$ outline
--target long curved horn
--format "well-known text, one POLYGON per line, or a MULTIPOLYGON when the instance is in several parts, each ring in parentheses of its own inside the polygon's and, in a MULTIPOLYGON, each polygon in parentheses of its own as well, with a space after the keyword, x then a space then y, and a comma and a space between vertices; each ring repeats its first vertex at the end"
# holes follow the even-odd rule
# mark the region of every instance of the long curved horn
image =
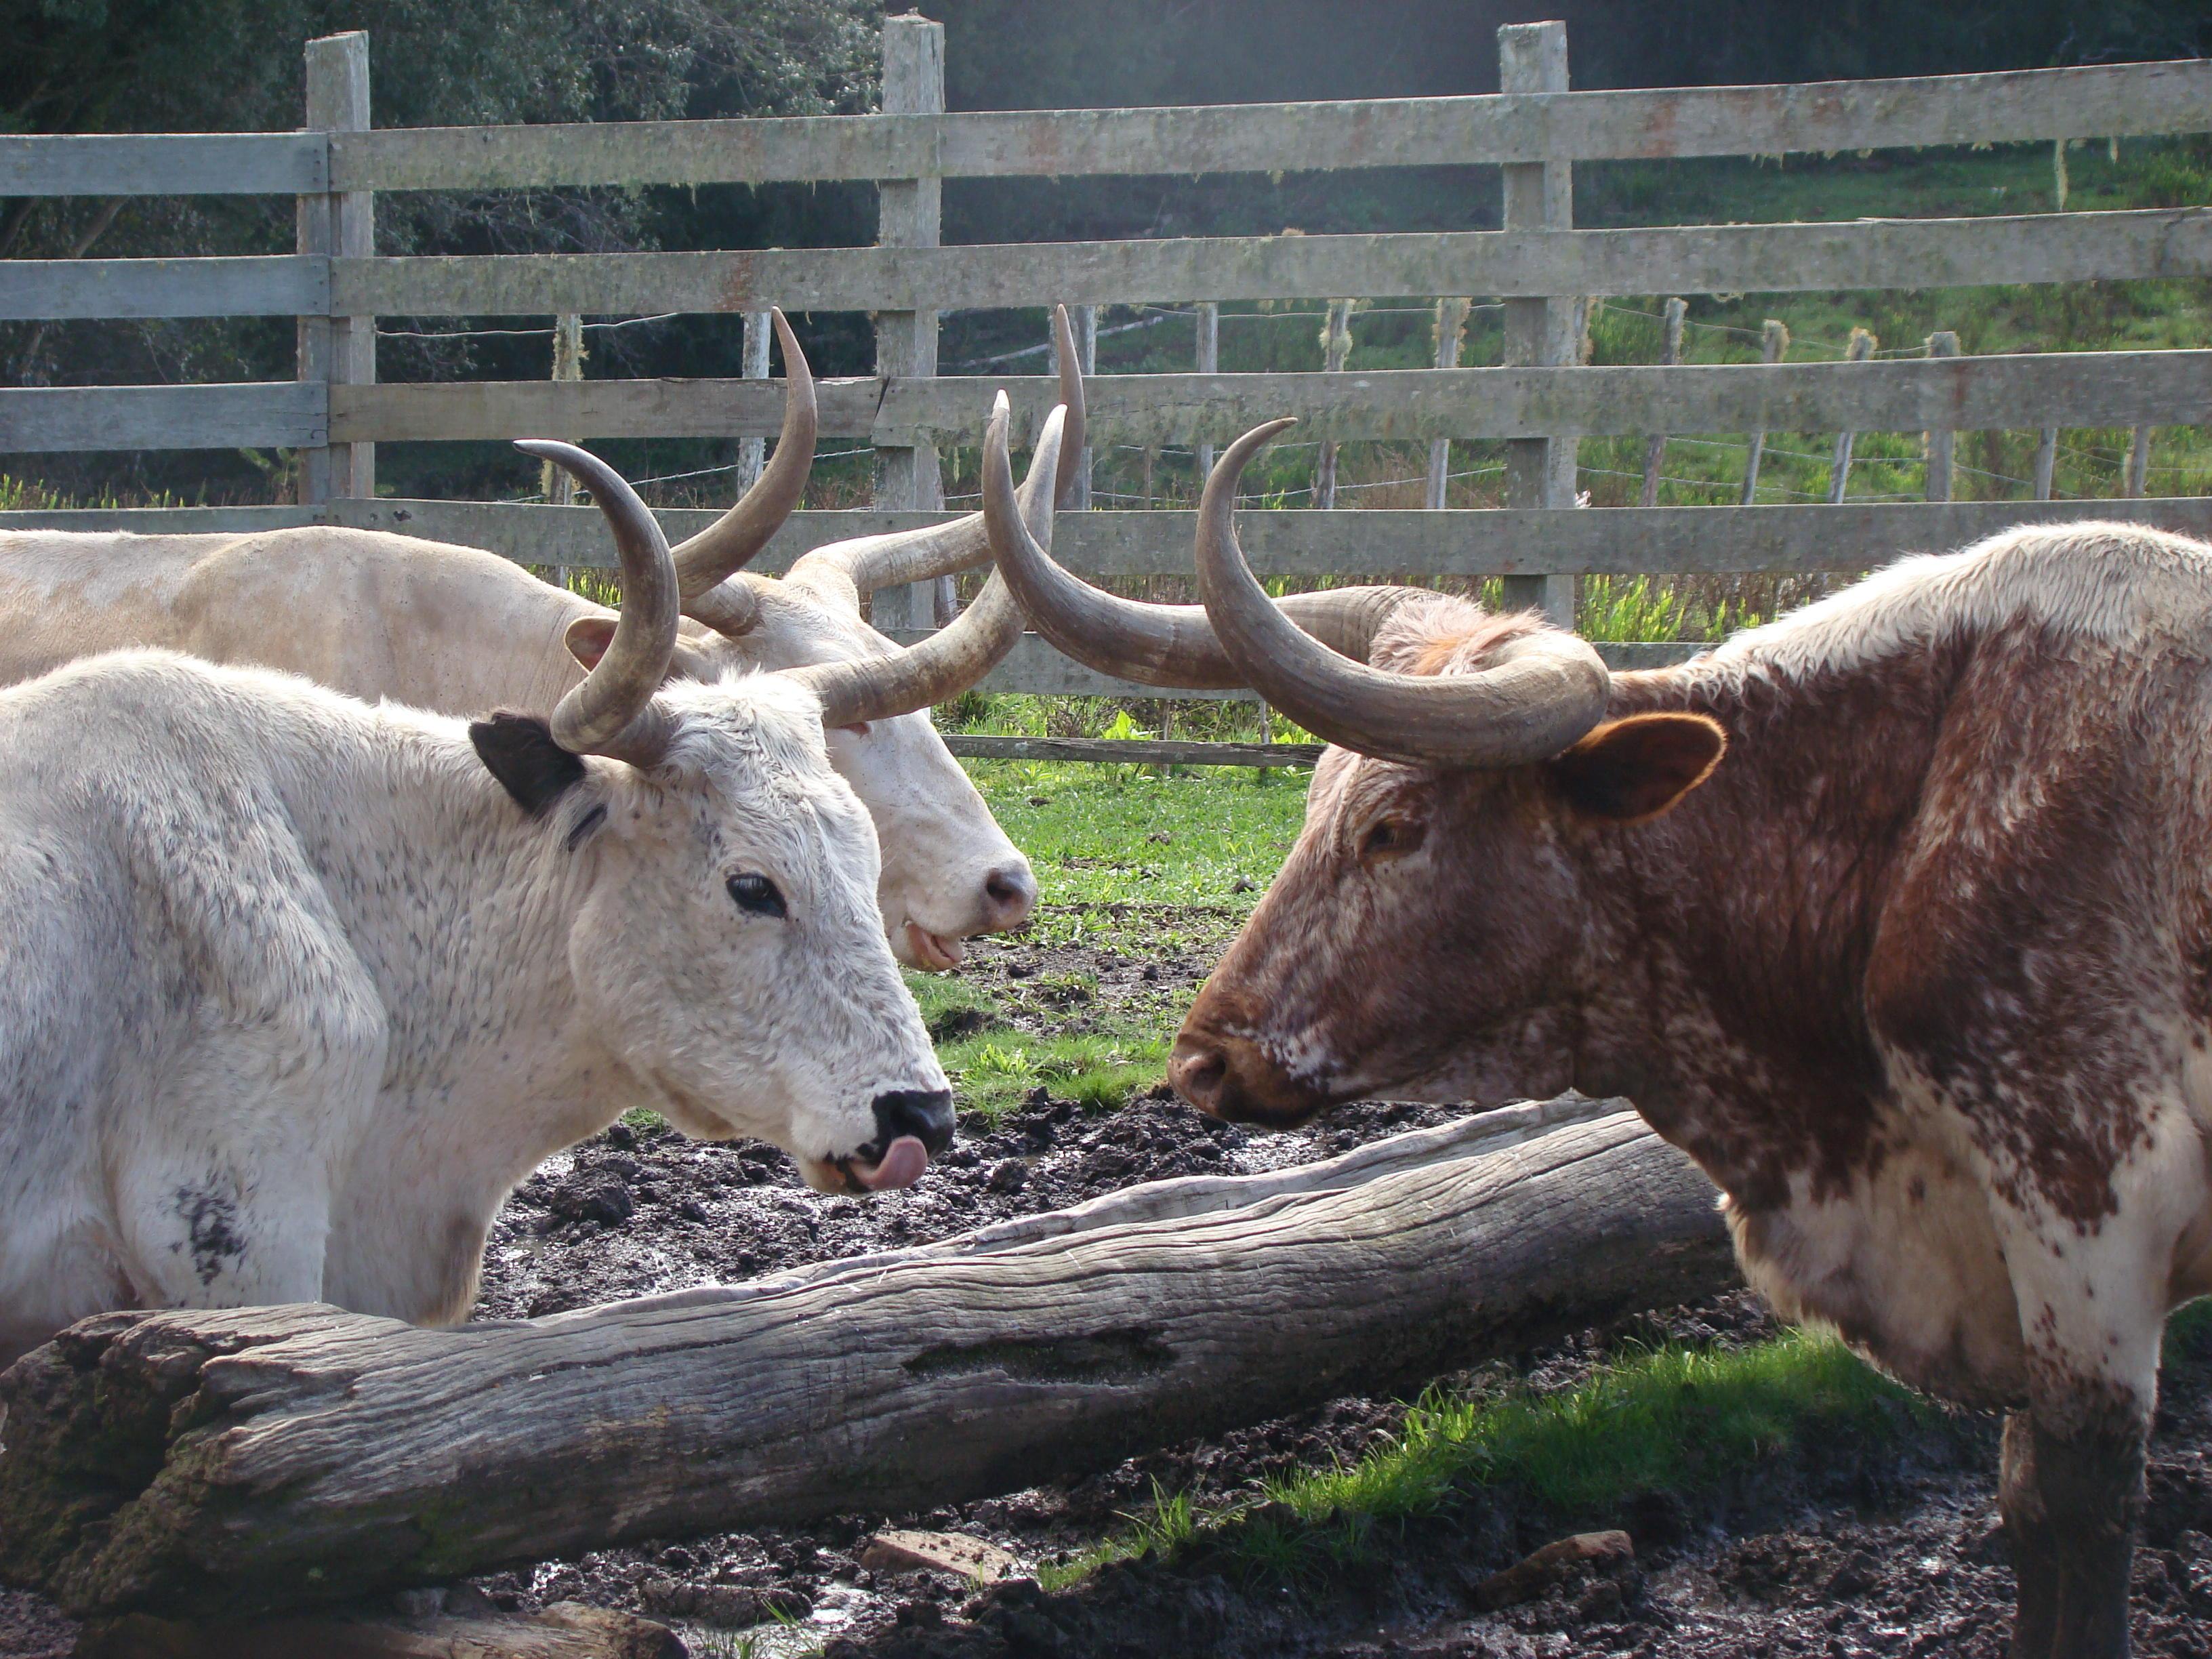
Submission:
POLYGON ((781 428, 772 459, 743 497, 711 526, 673 548, 672 556, 686 614, 731 635, 744 632, 757 620, 757 605, 743 586, 721 586, 763 549, 801 501, 814 457, 818 426, 818 403, 810 367, 782 311, 772 307, 769 314, 782 351, 785 368, 785 406, 781 428))
MULTIPOLYGON (((849 585, 856 602, 879 588, 899 586, 966 570, 990 561, 993 552, 981 512, 938 525, 848 540, 813 550, 796 562, 787 579, 834 588, 849 585)), ((1085 396, 1079 361, 1065 306, 1055 306, 1052 327, 1059 357, 1058 378, 1060 404, 1066 410, 1058 459, 1054 470, 1055 502, 1065 507, 1072 490, 1085 435, 1085 396)))
POLYGON ((1234 511, 1238 478, 1252 455, 1291 422, 1277 420, 1244 434, 1224 453, 1206 485, 1200 509, 1195 557, 1200 593, 1219 641, 1254 688, 1295 720, 1330 741, 1364 754, 1412 764, 1471 769, 1510 768, 1559 754, 1587 733, 1604 714, 1608 673, 1594 648, 1571 634, 1549 628, 1508 643, 1481 672, 1436 677, 1393 674, 1347 660, 1300 630, 1272 601, 1250 572, 1236 537, 1234 511))
MULTIPOLYGON (((811 665, 783 672, 811 687, 823 700, 824 724, 833 728, 905 714, 956 696, 981 679, 1012 647, 1024 629, 1023 612, 995 570, 980 594, 951 624, 896 655, 811 665)), ((1029 472, 1019 495, 1018 519, 1027 520, 1026 533, 1050 539, 1054 501, 1047 486, 1055 486, 1064 427, 1062 410, 1055 407, 1039 432, 1029 472)), ((986 526, 1014 520, 1008 448, 1009 404, 1003 392, 995 401, 985 442, 986 526), (992 506, 993 460, 1006 477, 1005 492, 992 506)))
MULTIPOLYGON (((1060 566, 1017 522, 994 544, 1000 572, 1040 635, 1065 654, 1093 668, 1143 684, 1179 689, 1232 690, 1247 684, 1242 672, 1223 648, 1202 605, 1156 604, 1129 600, 1093 586, 1060 566)), ((1273 602, 1291 622, 1338 653, 1364 663, 1378 629, 1401 606, 1434 597, 1428 590, 1395 586, 1364 586, 1287 596, 1273 602)), ((987 459, 985 492, 992 486, 987 459)))
POLYGON ((673 719, 653 696, 666 674, 677 638, 680 611, 679 584, 668 545, 653 515, 625 480, 602 459, 575 446, 552 441, 520 441, 516 447, 560 466, 589 489, 612 530, 621 566, 624 598, 615 632, 599 663, 556 703, 550 726, 556 742, 573 754, 598 754, 641 767, 652 766, 664 756, 673 732, 673 719))

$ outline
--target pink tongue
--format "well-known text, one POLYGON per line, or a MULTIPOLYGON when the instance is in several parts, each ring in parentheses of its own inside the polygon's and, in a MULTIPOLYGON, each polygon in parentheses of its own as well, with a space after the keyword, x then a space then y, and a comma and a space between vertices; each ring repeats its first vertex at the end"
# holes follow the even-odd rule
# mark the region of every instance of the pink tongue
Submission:
POLYGON ((930 1155, 918 1138, 903 1135, 893 1140, 882 1158, 872 1170, 854 1165, 854 1173, 863 1186, 871 1190, 884 1190, 908 1188, 920 1179, 927 1168, 930 1155))

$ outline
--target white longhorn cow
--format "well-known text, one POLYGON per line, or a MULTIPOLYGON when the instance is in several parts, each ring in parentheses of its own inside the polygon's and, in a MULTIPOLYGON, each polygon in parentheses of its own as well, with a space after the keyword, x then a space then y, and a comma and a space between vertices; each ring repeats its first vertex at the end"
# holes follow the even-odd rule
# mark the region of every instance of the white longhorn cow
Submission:
MULTIPOLYGON (((0 1364, 75 1320, 114 1307, 319 1301, 427 1323, 466 1315, 491 1217, 515 1180, 639 1101, 700 1137, 760 1136, 788 1150, 820 1190, 907 1185, 952 1136, 951 1095, 878 921, 876 841, 865 810, 830 763, 823 726, 872 696, 871 663, 667 679, 678 625, 678 577, 651 515, 613 471, 568 446, 539 445, 590 485, 617 532, 627 605, 592 670, 544 719, 503 713, 477 721, 353 699, 290 675, 139 649, 79 661, 0 693, 0 1364)), ((1032 524, 1048 526, 1054 417, 1027 501, 1032 524)))
MULTIPOLYGON (((500 707, 544 712, 574 685, 613 630, 613 612, 483 550, 361 528, 309 526, 246 535, 31 532, 0 536, 0 684, 27 679, 80 656, 130 647, 166 647, 212 661, 278 667, 367 700, 385 697, 454 715, 500 707)), ((776 669, 895 657, 899 649, 862 617, 868 593, 989 562, 979 514, 937 526, 833 544, 808 552, 781 582, 744 572, 800 501, 813 456, 817 422, 813 380, 781 313, 773 313, 788 374, 785 422, 773 459, 757 483, 722 519, 674 549, 685 617, 671 672, 709 682, 732 668, 776 669)), ((1036 902, 1035 878, 923 712, 884 714, 866 708, 830 732, 830 758, 871 812, 883 851, 879 903, 894 951, 908 966, 942 969, 957 965, 964 937, 1020 926, 1036 902)), ((896 698, 910 711, 958 694, 987 672, 1019 636, 1022 616, 995 583, 927 656, 927 677, 902 676, 896 698)), ((1068 432, 1060 489, 1081 442, 1081 383, 1071 339, 1061 356, 1068 432)))

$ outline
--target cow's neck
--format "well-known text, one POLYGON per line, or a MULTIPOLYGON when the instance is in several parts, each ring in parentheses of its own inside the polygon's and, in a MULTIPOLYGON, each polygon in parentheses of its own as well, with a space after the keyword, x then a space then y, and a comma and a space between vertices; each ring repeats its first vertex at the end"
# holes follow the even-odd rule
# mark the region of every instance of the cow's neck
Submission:
POLYGON ((365 793, 314 835, 313 807, 298 807, 350 941, 374 982, 390 1034, 381 1087, 337 1204, 325 1292, 347 1305, 416 1319, 462 1316, 473 1291, 485 1221, 510 1186, 546 1157, 603 1127, 637 1091, 582 1014, 570 971, 570 933, 584 895, 580 861, 544 824, 525 817, 471 757, 454 757, 448 745, 409 745, 370 758, 390 768, 387 790, 365 793), (447 1249, 426 1252, 424 1237, 436 1236, 447 1249))
POLYGON ((1741 1200, 1778 1200, 1785 1167, 1811 1167, 1815 1185, 1844 1178, 1870 1133, 1885 1079, 1863 1018, 1863 981, 1897 846, 1911 824, 1954 668, 1946 659, 1920 655, 1828 672, 1816 683, 1795 684, 1704 665, 1617 678, 1610 714, 1686 711, 1714 717, 1728 731, 1729 750, 1712 777, 1658 821, 1589 837, 1590 890, 1600 913, 1577 1067, 1580 1087, 1633 1098, 1662 1132, 1689 1149, 1741 1200), (1782 1125, 1794 1146, 1782 1155, 1759 1124, 1782 1125))

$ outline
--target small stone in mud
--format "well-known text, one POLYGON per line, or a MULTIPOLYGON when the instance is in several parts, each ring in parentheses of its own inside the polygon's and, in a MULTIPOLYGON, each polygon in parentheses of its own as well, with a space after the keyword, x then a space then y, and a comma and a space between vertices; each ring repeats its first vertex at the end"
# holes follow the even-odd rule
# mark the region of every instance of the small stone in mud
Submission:
POLYGON ((918 1531, 885 1531, 871 1539, 859 1552, 858 1559, 862 1567, 878 1572, 902 1572, 919 1568, 948 1573, 958 1577, 992 1583, 1012 1577, 1020 1566, 1013 1554, 979 1538, 963 1534, 918 1531))
POLYGON ((1497 1610, 1533 1599, 1552 1586, 1583 1571, 1614 1571, 1633 1561, 1634 1547, 1627 1533, 1616 1530, 1575 1534, 1553 1541, 1483 1582, 1475 1593, 1478 1604, 1486 1610, 1497 1610))
POLYGON ((1018 1191, 1026 1184, 1029 1178, 1029 1168, 1020 1158, 1009 1158, 1000 1162, 992 1170, 986 1184, 990 1191, 1004 1194, 1018 1191))
POLYGON ((796 1620, 806 1618, 813 1610, 810 1598, 789 1589, 759 1589, 730 1584, 681 1583, 665 1577, 649 1577, 638 1588, 639 1602, 647 1612, 662 1617, 689 1619, 729 1628, 741 1628, 772 1619, 796 1620))

